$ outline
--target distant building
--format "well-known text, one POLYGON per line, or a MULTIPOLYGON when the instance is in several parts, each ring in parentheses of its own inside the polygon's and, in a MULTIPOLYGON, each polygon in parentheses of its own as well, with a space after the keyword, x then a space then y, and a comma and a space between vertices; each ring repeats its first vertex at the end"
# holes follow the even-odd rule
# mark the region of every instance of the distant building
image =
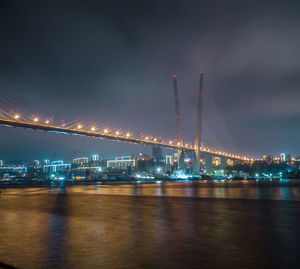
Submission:
POLYGON ((227 165, 228 166, 234 166, 234 161, 231 159, 227 159, 227 163, 226 161, 227 165))
POLYGON ((281 153, 280 156, 280 161, 283 162, 290 162, 291 160, 291 155, 287 153, 281 153))
POLYGON ((52 165, 61 165, 65 163, 61 160, 57 160, 59 161, 52 161, 52 165))
POLYGON ((4 161, 0 160, 0 166, 3 166, 3 162, 4 161))
POLYGON ((280 157, 274 157, 273 160, 274 163, 279 164, 280 162, 280 157))
POLYGON ((167 165, 171 165, 171 166, 175 164, 173 163, 178 163, 178 156, 176 155, 168 155, 166 156, 165 157, 165 162, 167 165))
POLYGON ((33 164, 35 165, 33 166, 39 166, 40 162, 39 160, 34 160, 33 164))
POLYGON ((44 159, 44 164, 50 164, 50 160, 46 159, 45 161, 44 159))
POLYGON ((136 170, 139 171, 148 171, 150 166, 152 165, 152 162, 150 160, 146 160, 138 159, 136 162, 136 170))
POLYGON ((172 159, 170 155, 169 156, 165 156, 165 163, 169 165, 171 165, 171 161, 172 159))
POLYGON ((213 156, 212 159, 212 165, 215 166, 220 166, 221 164, 221 158, 216 156, 213 156))
POLYGON ((263 158, 264 161, 268 163, 272 163, 274 159, 275 158, 271 155, 264 155, 263 158))
POLYGON ((71 164, 64 164, 63 161, 54 161, 50 164, 45 164, 43 167, 43 172, 46 173, 51 173, 66 172, 70 170, 71 168, 71 164))
POLYGON ((6 173, 11 174, 16 174, 14 175, 18 174, 27 173, 27 167, 25 166, 1 166, 0 169, 0 174, 6 173))
POLYGON ((162 148, 157 146, 153 146, 152 149, 152 157, 156 159, 161 159, 162 157, 162 148))
POLYGON ((131 160, 132 159, 131 156, 119 156, 114 159, 116 160, 131 160))
POLYGON ((107 168, 115 169, 119 169, 124 170, 128 168, 129 167, 135 167, 136 165, 136 160, 132 160, 130 156, 119 156, 118 158, 117 156, 115 160, 108 160, 107 163, 107 168))
POLYGON ((92 161, 99 161, 100 158, 98 154, 93 154, 92 157, 92 161))
POLYGON ((150 160, 151 158, 151 156, 147 154, 140 153, 137 158, 139 160, 150 160))
POLYGON ((87 163, 88 163, 88 157, 81 157, 73 159, 73 164, 79 165, 83 165, 87 163))
POLYGON ((300 156, 297 156, 294 158, 296 162, 300 162, 300 156))

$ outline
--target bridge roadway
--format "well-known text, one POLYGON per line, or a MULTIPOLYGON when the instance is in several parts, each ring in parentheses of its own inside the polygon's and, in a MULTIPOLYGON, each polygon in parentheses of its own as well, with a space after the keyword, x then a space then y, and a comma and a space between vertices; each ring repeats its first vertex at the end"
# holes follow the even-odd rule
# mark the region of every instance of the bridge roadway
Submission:
MULTIPOLYGON (((13 127, 18 127, 27 129, 40 130, 48 132, 53 132, 65 134, 86 136, 96 138, 100 138, 105 139, 122 142, 137 144, 141 145, 156 146, 177 150, 194 151, 194 146, 187 146, 168 143, 161 141, 155 141, 145 138, 143 139, 131 137, 127 137, 126 135, 120 135, 109 133, 100 132, 94 131, 90 131, 79 129, 68 128, 49 124, 44 124, 32 122, 4 118, 0 118, 0 125, 8 126, 13 127)), ((250 159, 236 155, 228 154, 229 153, 215 151, 208 148, 200 148, 202 152, 211 154, 215 156, 221 156, 229 158, 235 160, 250 161, 250 159)))

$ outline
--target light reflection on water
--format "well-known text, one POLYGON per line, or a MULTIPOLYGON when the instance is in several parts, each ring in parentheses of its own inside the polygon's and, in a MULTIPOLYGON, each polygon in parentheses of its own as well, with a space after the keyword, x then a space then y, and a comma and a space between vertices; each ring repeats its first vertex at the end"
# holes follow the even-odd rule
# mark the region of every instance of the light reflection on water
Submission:
POLYGON ((268 268, 296 268, 299 263, 300 222, 299 183, 295 181, 264 183, 250 182, 219 182, 110 185, 11 189, 2 190, 0 202, 0 269, 1 262, 21 268, 201 268, 268 268))
MULTIPOLYGON (((282 200, 300 201, 300 181, 291 180, 282 182, 267 182, 245 181, 240 181, 222 182, 218 181, 212 182, 195 182, 173 183, 144 184, 112 185, 99 185, 95 186, 91 185, 86 186, 66 187, 67 191, 73 193, 91 194, 114 195, 127 195, 150 196, 161 196, 184 197, 215 198, 246 199, 259 199, 282 200)), ((26 192, 40 192, 44 189, 31 189, 26 192)), ((14 193, 14 189, 7 192, 14 193)), ((56 188, 51 188, 52 193, 56 188)))
MULTIPOLYGON (((175 183, 166 183, 146 184, 141 183, 137 184, 93 185, 71 186, 63 188, 70 193, 95 194, 110 195, 130 195, 153 196, 193 197, 206 198, 219 198, 242 199, 259 199, 282 200, 300 201, 300 181, 294 180, 284 180, 278 181, 267 182, 263 181, 259 182, 255 181, 230 181, 226 182, 218 181, 193 182, 175 183)), ((56 193, 58 188, 59 187, 42 187, 40 188, 33 188, 7 189, 2 191, 7 195, 19 193, 56 193)))

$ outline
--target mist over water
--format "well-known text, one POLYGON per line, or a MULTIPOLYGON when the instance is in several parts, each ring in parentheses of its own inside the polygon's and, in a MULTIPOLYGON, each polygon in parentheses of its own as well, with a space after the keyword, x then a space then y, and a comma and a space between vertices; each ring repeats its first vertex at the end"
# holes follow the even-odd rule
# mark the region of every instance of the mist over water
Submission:
POLYGON ((20 268, 176 268, 254 268, 296 268, 299 261, 300 215, 300 190, 298 182, 290 182, 267 185, 250 182, 214 183, 185 183, 88 186, 7 189, 2 190, 0 202, 0 264, 7 264, 20 268))

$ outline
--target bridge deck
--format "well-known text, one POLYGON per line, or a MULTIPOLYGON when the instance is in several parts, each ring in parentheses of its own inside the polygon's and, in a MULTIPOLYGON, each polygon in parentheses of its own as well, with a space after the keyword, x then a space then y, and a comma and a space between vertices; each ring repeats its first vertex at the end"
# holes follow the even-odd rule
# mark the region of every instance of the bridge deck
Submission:
MULTIPOLYGON (((131 137, 127 137, 126 135, 119 135, 108 133, 69 128, 62 127, 49 124, 44 124, 18 120, 12 119, 0 118, 0 125, 23 128, 27 129, 40 130, 48 132, 53 132, 65 134, 86 136, 88 137, 99 138, 123 142, 149 146, 157 146, 176 150, 193 151, 195 150, 192 146, 188 146, 172 144, 161 141, 155 141, 148 139, 143 139, 131 137)), ((206 148, 201 148, 201 151, 205 153, 210 153, 214 155, 221 156, 225 156, 231 159, 250 161, 248 158, 230 154, 223 152, 214 151, 210 149, 206 148)))

